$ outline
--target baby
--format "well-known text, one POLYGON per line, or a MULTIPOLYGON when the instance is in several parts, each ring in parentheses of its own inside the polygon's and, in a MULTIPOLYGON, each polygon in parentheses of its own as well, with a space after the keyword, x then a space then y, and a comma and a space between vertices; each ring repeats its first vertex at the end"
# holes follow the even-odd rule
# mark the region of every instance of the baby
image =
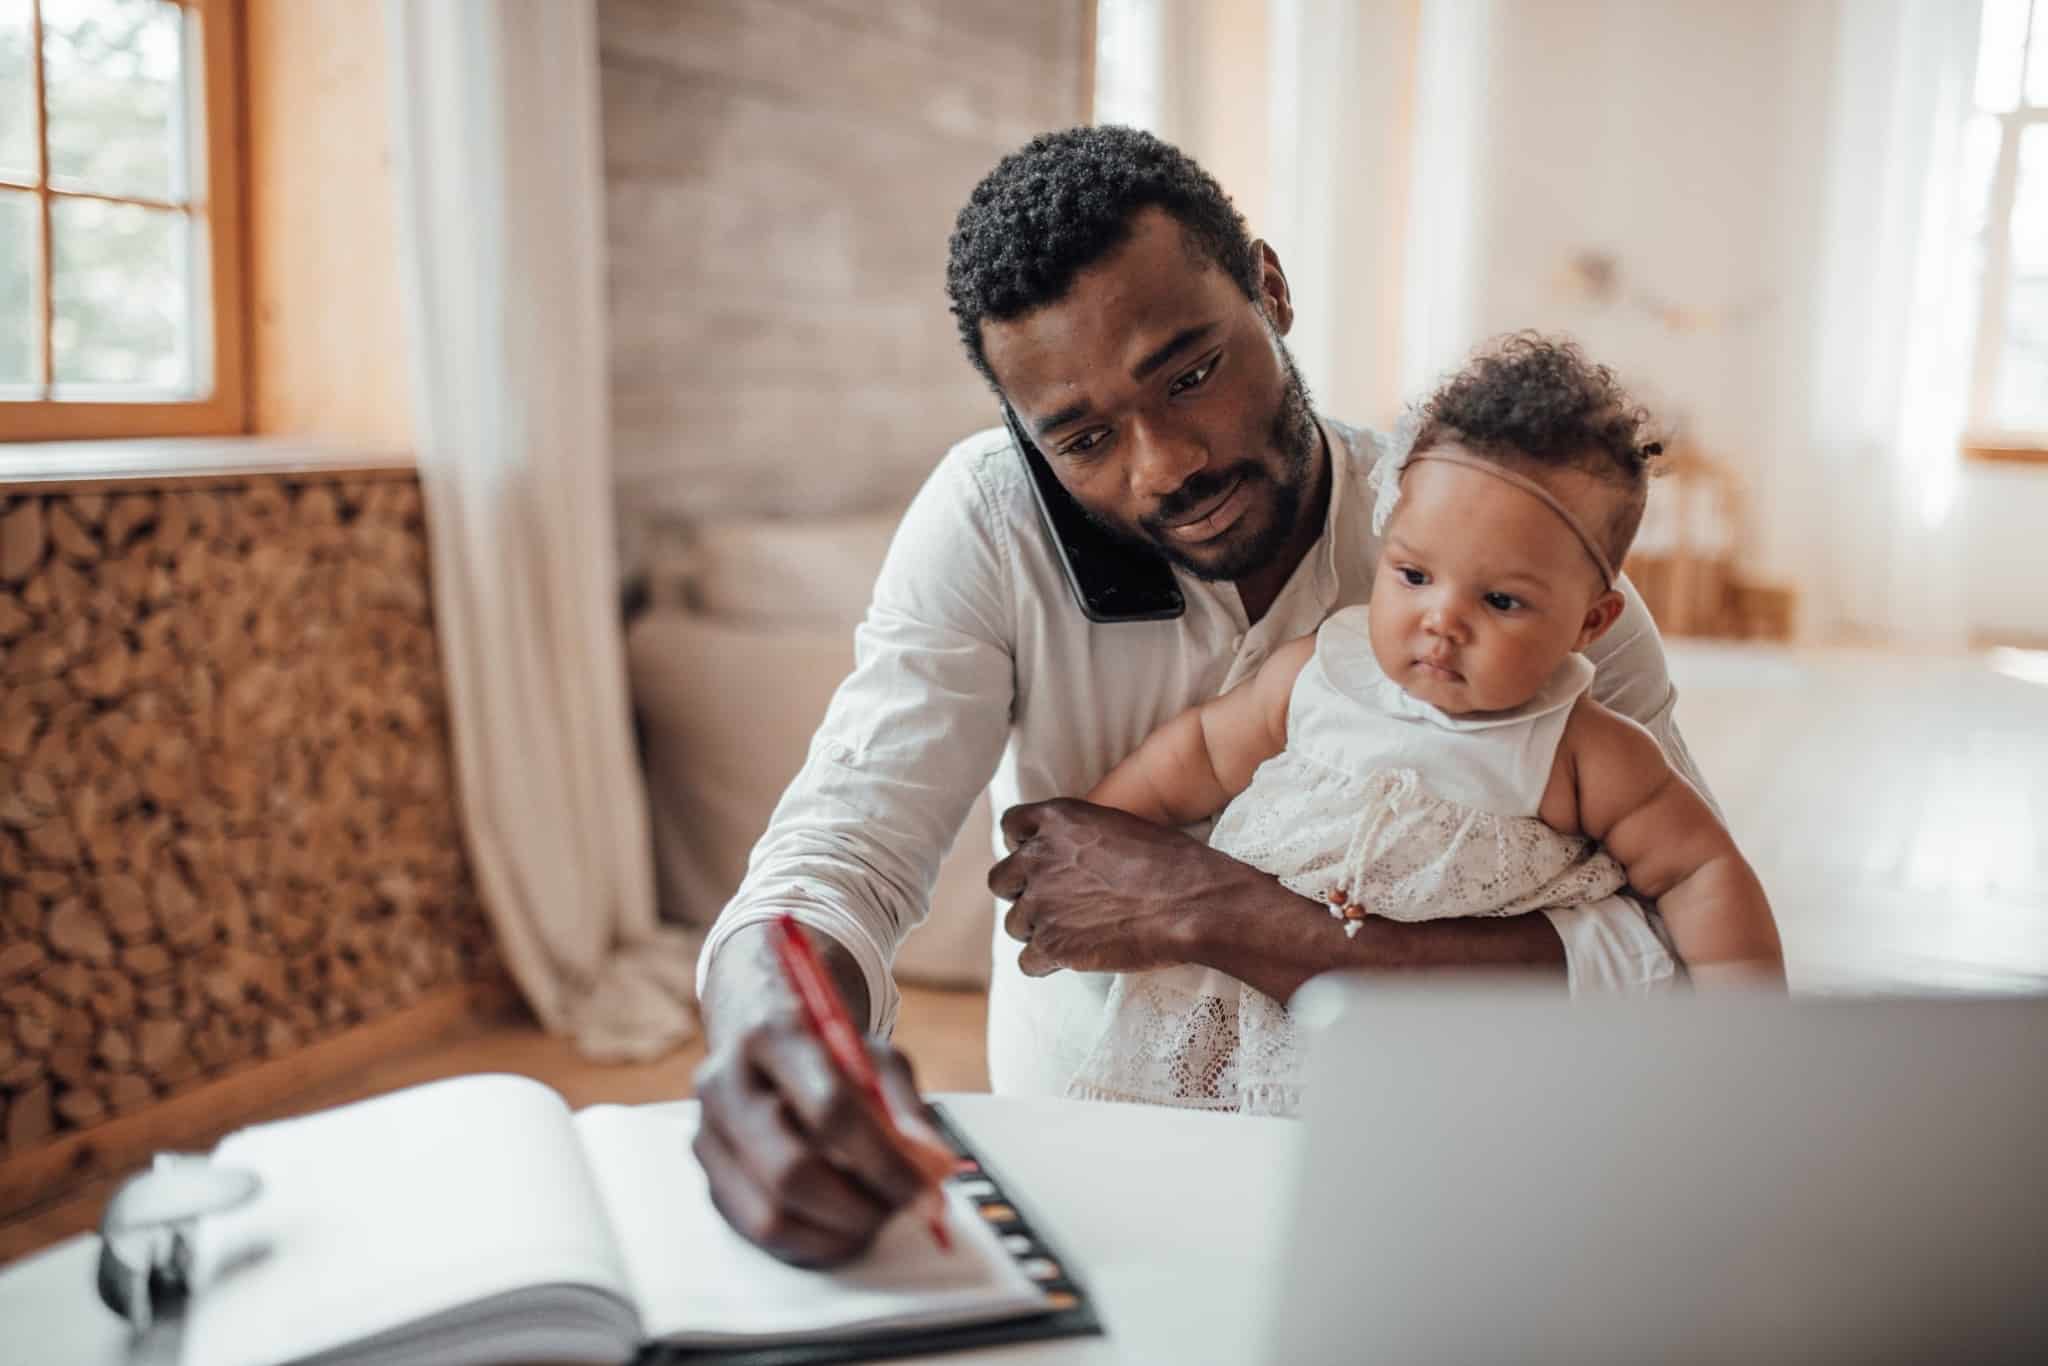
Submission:
MULTIPOLYGON (((1597 901, 1626 886, 1656 904, 1696 984, 1782 984, 1781 948, 1763 887, 1711 807, 1667 762, 1650 733, 1587 695, 1595 670, 1580 652, 1610 628, 1624 606, 1615 578, 1643 514, 1651 446, 1639 440, 1646 416, 1570 344, 1520 333, 1479 356, 1411 417, 1377 466, 1374 529, 1383 539, 1369 603, 1335 611, 1314 635, 1285 644, 1243 685, 1164 724, 1086 795, 1089 800, 1174 826, 1220 814, 1210 843, 1330 908, 1333 934, 1370 914, 1405 920, 1512 914, 1597 901)), ((1300 1050, 1284 1008, 1226 975, 1194 965, 1119 977, 1107 1000, 1104 1031, 1070 1094, 1288 1114, 1300 1103, 1300 1050)))

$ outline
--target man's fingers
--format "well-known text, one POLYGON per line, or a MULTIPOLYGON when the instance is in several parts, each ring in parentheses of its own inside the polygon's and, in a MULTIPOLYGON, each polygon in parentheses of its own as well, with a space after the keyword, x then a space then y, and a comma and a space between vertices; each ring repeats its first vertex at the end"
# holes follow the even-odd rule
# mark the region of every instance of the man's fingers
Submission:
POLYGON ((1045 802, 1015 804, 1004 811, 999 824, 1000 831, 1008 848, 1014 851, 1037 832, 1045 802))
POLYGON ((1000 899, 1013 902, 1023 895, 1028 881, 1023 863, 1022 852, 1013 852, 991 867, 987 879, 989 890, 1000 899))
MULTIPOLYGON (((908 1057, 892 1047, 876 1044, 869 1049, 880 1077, 883 1092, 892 1107, 908 1106, 910 1113, 921 1117, 924 1111, 924 1103, 916 1084, 914 1068, 908 1057)), ((898 1107, 897 1114, 904 1112, 898 1107)))
POLYGON ((1062 964, 1048 955, 1040 945, 1028 942, 1018 957, 1018 965, 1021 972, 1028 977, 1043 977, 1061 969, 1062 964))
POLYGON ((769 1074, 757 1069, 744 1055, 700 1079, 701 1128, 713 1130, 771 1205, 809 1224, 852 1234, 865 1234, 887 1217, 896 1204, 836 1167, 828 1151, 793 1120, 794 1109, 769 1074))
MULTIPOLYGON (((922 1189, 918 1174, 896 1145, 868 1099, 839 1070, 824 1047, 805 1035, 755 1036, 761 1041, 749 1050, 750 1060, 773 1085, 804 1135, 806 1150, 818 1154, 864 1189, 862 1193, 886 1214, 910 1202, 922 1189)), ((810 1174, 796 1169, 791 1175, 812 1181, 810 1174)))
POLYGON ((876 1048, 877 1063, 883 1091, 896 1127, 914 1145, 921 1147, 921 1152, 909 1155, 926 1180, 942 1180, 952 1173, 957 1159, 954 1151, 929 1120, 926 1104, 918 1091, 909 1060, 897 1050, 876 1048))
POLYGON ((1028 943, 1032 932, 1032 912, 1023 899, 1015 899, 1004 915, 1003 924, 1004 932, 1017 941, 1028 943))
POLYGON ((879 1222, 861 1231, 837 1230, 816 1225, 777 1205, 758 1183, 716 1125, 700 1124, 692 1149, 706 1172, 710 1196, 723 1218, 746 1238, 784 1261, 807 1267, 827 1266, 850 1259, 871 1242, 879 1222))

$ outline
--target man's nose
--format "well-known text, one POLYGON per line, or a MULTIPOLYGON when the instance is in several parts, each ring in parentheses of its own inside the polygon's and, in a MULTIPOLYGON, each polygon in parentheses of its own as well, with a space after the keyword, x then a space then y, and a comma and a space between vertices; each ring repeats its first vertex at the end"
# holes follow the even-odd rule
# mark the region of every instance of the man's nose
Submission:
POLYGON ((1169 496, 1209 462, 1206 445, 1193 434, 1172 424, 1139 422, 1133 429, 1133 456, 1130 477, 1133 492, 1142 499, 1155 500, 1169 496))

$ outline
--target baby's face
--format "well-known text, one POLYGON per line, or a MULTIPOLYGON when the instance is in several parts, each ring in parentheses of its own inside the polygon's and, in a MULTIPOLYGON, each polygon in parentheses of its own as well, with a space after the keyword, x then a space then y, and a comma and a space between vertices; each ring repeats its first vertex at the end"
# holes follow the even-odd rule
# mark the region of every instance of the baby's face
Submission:
MULTIPOLYGON (((1567 655, 1598 633, 1588 615, 1607 590, 1586 549, 1553 510, 1521 488, 1461 465, 1423 459, 1409 465, 1376 569, 1369 607, 1372 648, 1382 669, 1408 693, 1451 714, 1508 710, 1531 699, 1567 655)), ((1608 494, 1593 478, 1568 470, 1530 471, 1588 527, 1603 525, 1608 494)))

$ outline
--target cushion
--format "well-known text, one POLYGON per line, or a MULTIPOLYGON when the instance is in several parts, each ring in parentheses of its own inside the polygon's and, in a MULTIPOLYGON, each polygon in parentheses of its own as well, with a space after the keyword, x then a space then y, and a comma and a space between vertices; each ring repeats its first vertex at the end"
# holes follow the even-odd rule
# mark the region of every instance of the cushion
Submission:
MULTIPOLYGON (((629 676, 640 733, 656 852, 657 888, 664 917, 707 925, 737 889, 748 858, 784 788, 800 769, 831 696, 853 665, 852 624, 826 629, 735 622, 663 608, 636 619, 626 634, 629 676)), ((902 945, 896 964, 900 981, 977 986, 987 983, 993 906, 985 879, 991 859, 991 822, 986 795, 978 798, 938 875, 929 919, 902 945)), ((859 577, 863 606, 877 566, 870 562, 859 577)))
POLYGON ((681 592, 657 591, 663 601, 679 599, 697 612, 732 621, 850 627, 862 618, 900 513, 883 514, 825 518, 721 522, 700 527, 670 572, 682 575, 681 592))

